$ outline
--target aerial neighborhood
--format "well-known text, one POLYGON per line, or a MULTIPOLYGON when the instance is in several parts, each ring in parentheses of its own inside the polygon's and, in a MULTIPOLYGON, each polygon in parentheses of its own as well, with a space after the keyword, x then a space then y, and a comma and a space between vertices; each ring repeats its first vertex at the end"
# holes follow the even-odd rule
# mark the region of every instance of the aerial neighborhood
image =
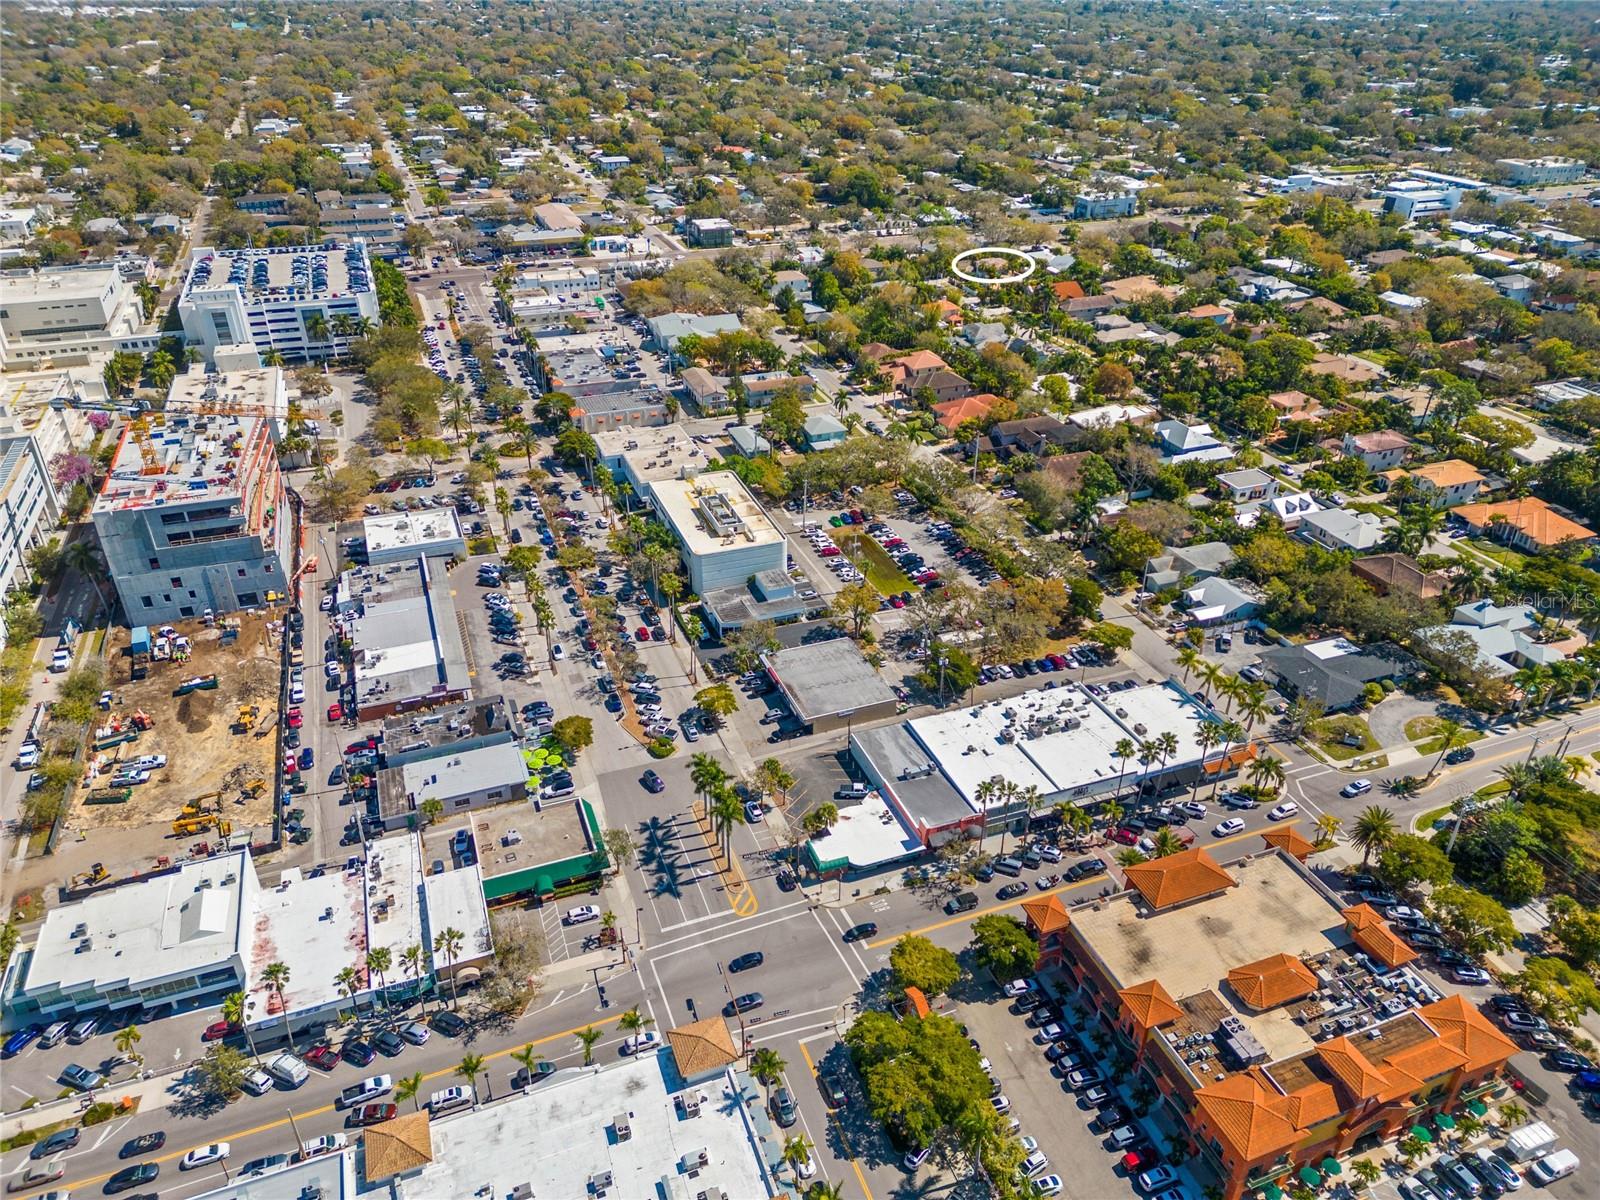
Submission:
POLYGON ((1524 1188, 1594 1198, 1600 1110, 1600 79, 1584 4, 920 4, 241 4, 8 6, 0 170, 0 1177, 25 1197, 851 1200, 946 1194, 1009 1200, 1489 1200, 1524 1188))

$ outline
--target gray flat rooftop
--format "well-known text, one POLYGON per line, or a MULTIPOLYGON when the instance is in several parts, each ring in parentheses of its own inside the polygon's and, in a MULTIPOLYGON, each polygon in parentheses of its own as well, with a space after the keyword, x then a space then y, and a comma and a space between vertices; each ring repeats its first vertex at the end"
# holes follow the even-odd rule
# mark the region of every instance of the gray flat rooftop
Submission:
POLYGON ((180 413, 168 416, 156 413, 149 418, 148 436, 140 437, 132 426, 126 428, 110 472, 95 502, 95 511, 107 512, 153 504, 181 504, 201 501, 240 500, 242 483, 246 476, 244 452, 251 447, 262 419, 254 416, 180 413))
POLYGON ((527 782, 528 772, 521 747, 512 742, 446 753, 438 757, 409 762, 379 772, 379 812, 385 819, 417 811, 430 799, 438 799, 449 808, 452 798, 472 795, 498 787, 506 788, 508 799, 512 789, 527 782))
POLYGON ((435 586, 427 587, 417 559, 346 573, 340 587, 362 603, 362 612, 351 622, 355 651, 357 700, 360 705, 371 705, 381 699, 396 701, 469 690, 471 683, 455 607, 440 559, 428 559, 428 578, 441 581, 435 586))
POLYGON ((975 810, 937 767, 926 750, 912 734, 906 722, 852 731, 851 741, 858 754, 870 763, 907 816, 925 828, 934 829, 945 827, 971 817, 975 810))
POLYGON ((419 713, 409 713, 390 718, 384 722, 381 731, 385 761, 389 764, 468 739, 486 738, 497 734, 516 737, 516 727, 512 708, 502 695, 481 697, 455 705, 435 708, 419 713))
POLYGON ((767 670, 779 684, 802 721, 894 704, 897 699, 892 689, 864 657, 851 638, 840 638, 781 649, 763 657, 767 670))
POLYGON ((392 555, 411 549, 419 553, 440 553, 442 548, 465 544, 457 513, 454 509, 444 508, 410 512, 402 512, 364 518, 363 529, 369 557, 392 555))

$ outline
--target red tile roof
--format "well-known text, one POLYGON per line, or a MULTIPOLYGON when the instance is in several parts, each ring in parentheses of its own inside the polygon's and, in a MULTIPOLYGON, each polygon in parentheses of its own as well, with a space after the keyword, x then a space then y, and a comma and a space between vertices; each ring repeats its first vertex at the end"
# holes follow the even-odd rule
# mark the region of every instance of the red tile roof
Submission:
POLYGON ((1118 994, 1140 1028, 1146 1030, 1158 1028, 1183 1016, 1183 1011, 1158 979, 1151 980, 1119 990, 1118 994))
POLYGON ((1235 885, 1236 881, 1204 848, 1196 848, 1151 860, 1124 869, 1125 878, 1154 909, 1161 909, 1217 893, 1235 885))
POLYGON ((1317 989, 1318 981, 1314 973, 1299 960, 1288 954, 1281 952, 1261 960, 1232 969, 1226 977, 1230 988, 1247 1006, 1258 1011, 1276 1007, 1310 994, 1317 989))
POLYGON ((1368 904, 1363 903, 1343 910, 1342 915, 1350 932, 1360 948, 1390 968, 1401 966, 1416 959, 1418 955, 1391 930, 1386 920, 1368 904))
POLYGON ((1046 896, 1033 898, 1024 902, 1021 906, 1028 924, 1039 937, 1065 929, 1069 924, 1069 916, 1059 895, 1051 894, 1046 896))

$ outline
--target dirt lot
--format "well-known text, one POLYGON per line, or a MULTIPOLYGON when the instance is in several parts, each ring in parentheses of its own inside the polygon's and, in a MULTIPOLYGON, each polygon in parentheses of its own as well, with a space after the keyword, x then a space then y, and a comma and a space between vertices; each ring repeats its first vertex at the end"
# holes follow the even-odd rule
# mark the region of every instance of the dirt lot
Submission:
POLYGON ((239 830, 271 823, 273 773, 279 669, 277 632, 270 636, 266 614, 243 614, 237 641, 225 646, 220 643, 221 631, 194 620, 176 626, 193 644, 188 662, 152 662, 145 680, 129 681, 128 630, 116 628, 108 642, 109 684, 114 693, 112 717, 141 710, 155 720, 152 731, 101 756, 101 782, 109 779, 112 756, 126 760, 149 754, 166 754, 167 767, 152 772, 149 782, 135 787, 132 801, 121 805, 77 806, 68 822, 75 829, 133 828, 170 822, 186 801, 220 790, 223 814, 239 830), (255 730, 263 735, 233 733, 232 726, 241 703, 257 703, 263 715, 255 730), (218 675, 219 688, 176 697, 172 693, 183 679, 206 674, 218 675), (239 804, 244 783, 258 779, 266 782, 256 797, 239 804))

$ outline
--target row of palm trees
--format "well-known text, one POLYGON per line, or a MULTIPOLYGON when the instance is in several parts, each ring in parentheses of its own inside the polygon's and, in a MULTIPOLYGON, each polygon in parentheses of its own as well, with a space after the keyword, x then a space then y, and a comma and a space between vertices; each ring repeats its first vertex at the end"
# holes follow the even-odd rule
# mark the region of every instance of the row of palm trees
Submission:
MULTIPOLYGON (((386 974, 394 968, 395 957, 391 948, 382 946, 369 949, 365 961, 366 976, 354 966, 345 966, 335 977, 335 984, 347 999, 353 999, 375 975, 386 1012, 388 1007, 386 974)), ((290 967, 281 961, 273 961, 263 969, 262 978, 267 987, 276 994, 285 1022, 285 1031, 291 1050, 295 1048, 289 1010, 284 998, 292 973, 290 967)), ((243 991, 226 995, 221 1006, 222 1017, 229 1025, 243 1029, 252 1055, 260 1058, 246 1023, 246 997, 243 991)), ((454 927, 447 927, 436 934, 433 941, 433 954, 444 959, 447 968, 452 968, 464 949, 466 935, 454 927)), ((408 980, 420 978, 428 968, 428 955, 420 944, 413 943, 400 954, 399 963, 408 980)), ((451 971, 451 1008, 457 1007, 458 998, 455 974, 451 971)))
POLYGON ((1535 705, 1537 714, 1543 714, 1553 702, 1567 699, 1581 693, 1584 703, 1592 701, 1600 684, 1600 645, 1587 645, 1573 657, 1548 664, 1533 664, 1518 671, 1510 678, 1521 694, 1517 711, 1524 711, 1529 704, 1535 705))
POLYGON ((1176 659, 1187 685, 1191 672, 1200 681, 1208 698, 1214 696, 1220 700, 1225 714, 1232 714, 1235 709, 1247 732, 1271 712, 1267 702, 1267 689, 1263 683, 1248 681, 1230 672, 1224 667, 1203 657, 1197 647, 1189 643, 1178 650, 1176 659))
POLYGON ((718 852, 731 863, 731 834, 734 827, 745 823, 744 809, 734 789, 731 775, 712 754, 701 752, 692 756, 690 762, 690 781, 705 806, 707 817, 717 837, 718 852))

